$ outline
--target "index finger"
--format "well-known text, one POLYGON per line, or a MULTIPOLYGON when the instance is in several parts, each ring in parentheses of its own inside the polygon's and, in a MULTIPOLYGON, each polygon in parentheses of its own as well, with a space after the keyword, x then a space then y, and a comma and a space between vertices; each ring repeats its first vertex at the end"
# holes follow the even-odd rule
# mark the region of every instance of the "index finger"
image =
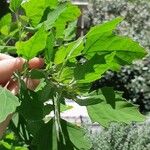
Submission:
MULTIPOLYGON (((10 56, 9 59, 7 59, 8 57, 4 55, 3 56, 1 55, 2 60, 0 62, 0 84, 4 84, 8 82, 15 71, 20 70, 22 69, 23 65, 25 62, 26 61, 22 58, 14 58, 10 56)), ((30 69, 35 69, 42 68, 44 64, 44 62, 42 58, 34 58, 30 60, 28 64, 30 69)))
POLYGON ((4 59, 0 61, 0 84, 4 84, 9 81, 11 77, 15 71, 21 69, 23 65, 24 61, 21 59, 19 58, 15 59, 17 58, 12 58, 10 59, 4 59))

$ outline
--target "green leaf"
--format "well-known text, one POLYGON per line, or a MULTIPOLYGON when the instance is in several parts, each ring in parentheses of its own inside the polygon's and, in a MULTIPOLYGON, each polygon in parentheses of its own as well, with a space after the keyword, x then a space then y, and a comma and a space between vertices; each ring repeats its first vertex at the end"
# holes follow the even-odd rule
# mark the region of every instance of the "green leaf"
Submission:
POLYGON ((0 31, 2 34, 7 36, 9 34, 10 30, 11 20, 12 22, 11 14, 9 13, 7 14, 1 18, 0 23, 0 31))
POLYGON ((75 59, 76 56, 80 55, 82 50, 83 50, 84 46, 83 48, 83 38, 79 38, 78 40, 70 43, 64 46, 61 46, 57 51, 55 55, 54 62, 55 64, 59 64, 63 63, 63 62, 68 60, 75 59))
POLYGON ((83 54, 86 59, 85 63, 81 64, 77 64, 75 70, 74 74, 79 83, 89 83, 101 78, 104 73, 109 70, 118 71, 122 65, 127 65, 131 63, 133 61, 140 58, 143 58, 147 53, 143 47, 142 47, 137 43, 128 38, 115 35, 114 34, 113 32, 118 24, 123 19, 119 18, 118 18, 106 23, 92 28, 86 36, 85 47, 83 50, 83 54))
POLYGON ((70 41, 76 37, 76 31, 77 25, 77 21, 74 21, 70 23, 69 22, 68 26, 64 32, 65 37, 64 38, 65 41, 70 41))
POLYGON ((42 70, 32 69, 30 73, 30 78, 33 79, 40 79, 45 78, 45 75, 43 71, 42 70))
MULTIPOLYGON (((59 82, 61 82, 65 84, 70 83, 74 78, 74 72, 73 68, 69 67, 65 67, 65 69, 64 67, 59 78, 59 82)), ((58 80, 58 79, 57 78, 57 80, 58 80)))
POLYGON ((43 102, 38 99, 38 95, 39 96, 37 92, 32 91, 28 89, 27 88, 24 82, 24 81, 21 80, 20 97, 19 96, 21 103, 21 104, 19 108, 18 107, 19 115, 20 113, 22 117, 27 121, 32 121, 30 122, 34 121, 32 122, 43 121, 41 120, 45 117, 44 114, 44 106, 43 102))
MULTIPOLYGON (((101 89, 102 93, 105 97, 106 102, 111 105, 112 108, 115 108, 115 98, 116 96, 114 91, 113 88, 109 87, 105 87, 101 89)), ((121 96, 121 98, 122 98, 122 97, 121 96)))
POLYGON ((87 38, 91 36, 101 35, 102 34, 106 32, 113 32, 114 30, 115 28, 116 30, 117 25, 123 21, 123 18, 119 17, 115 19, 114 19, 111 21, 107 22, 103 24, 98 25, 91 28, 89 32, 87 34, 87 38))
POLYGON ((58 19, 57 19, 54 26, 56 27, 56 37, 59 38, 63 38, 65 34, 65 28, 67 24, 67 23, 77 20, 77 19, 80 15, 81 14, 80 9, 76 6, 69 3, 67 5, 67 9, 66 7, 65 12, 64 10, 58 19))
POLYGON ((21 55, 27 59, 30 59, 34 57, 41 51, 46 47, 47 33, 44 28, 45 27, 41 27, 29 40, 24 42, 25 41, 18 42, 16 43, 16 47, 18 55, 21 55))
POLYGON ((34 139, 32 143, 37 146, 37 150, 58 150, 57 138, 56 133, 55 124, 53 119, 51 119, 50 122, 46 123, 48 124, 43 124, 40 129, 36 136, 35 135, 34 139))
POLYGON ((52 118, 47 124, 43 124, 41 127, 41 128, 37 134, 34 140, 34 143, 37 144, 37 150, 44 150, 42 149, 49 150, 47 149, 54 150, 62 149, 67 150, 74 150, 78 149, 81 150, 83 149, 88 150, 91 148, 91 144, 90 142, 85 135, 85 133, 83 129, 75 125, 65 121, 65 120, 60 119, 62 129, 64 136, 65 143, 64 144, 63 139, 60 132, 60 140, 57 139, 56 129, 55 122, 54 118, 52 118))
POLYGON ((54 90, 55 89, 53 89, 51 84, 47 84, 39 91, 38 91, 37 95, 38 93, 38 100, 44 102, 45 102, 53 98, 54 90))
POLYGON ((16 108, 20 105, 18 98, 11 93, 11 92, 4 88, 3 89, 0 85, 0 122, 2 122, 6 119, 8 115, 14 112, 15 112, 16 108))
POLYGON ((59 3, 58 0, 49 0, 49 3, 48 3, 51 9, 57 8, 56 7, 58 4, 59 3))
POLYGON ((37 93, 36 93, 32 91, 28 91, 27 89, 25 90, 22 89, 21 92, 21 97, 20 99, 22 102, 19 108, 19 113, 28 121, 38 121, 43 119, 44 118, 43 113, 43 108, 44 106, 42 102, 38 100, 38 96, 37 93))
POLYGON ((67 124, 67 128, 70 140, 74 145, 77 149, 82 150, 82 149, 85 150, 89 150, 91 148, 91 144, 88 138, 85 136, 85 132, 82 128, 70 123, 66 122, 67 124))
POLYGON ((107 64, 105 59, 105 55, 97 55, 96 53, 96 55, 89 60, 88 60, 83 64, 77 64, 74 70, 74 76, 77 81, 78 79, 78 83, 89 83, 98 79, 108 70, 111 69, 111 65, 107 64))
POLYGON ((27 123, 27 129, 31 135, 32 133, 33 136, 37 136, 36 135, 39 131, 41 127, 44 123, 44 121, 42 120, 36 120, 34 121, 30 120, 32 121, 28 120, 27 123))
POLYGON ((60 16, 67 8, 67 3, 62 3, 64 4, 60 4, 56 9, 52 11, 48 14, 47 19, 44 23, 46 27, 47 30, 51 29, 54 25, 54 24, 56 21, 60 16))
POLYGON ((114 122, 123 122, 128 124, 134 121, 139 122, 144 121, 145 119, 145 117, 141 114, 139 112, 137 106, 133 105, 122 98, 121 94, 117 93, 114 92, 112 88, 103 88, 102 91, 105 97, 104 101, 98 104, 94 105, 87 106, 88 112, 93 122, 97 122, 106 127, 108 127, 109 123, 114 122))
POLYGON ((95 91, 94 91, 90 93, 86 93, 78 96, 77 97, 75 101, 80 105, 83 106, 87 106, 91 105, 98 104, 104 101, 104 96, 101 94, 97 95, 95 91))
POLYGON ((123 37, 115 35, 113 32, 118 24, 122 19, 120 18, 116 18, 118 19, 115 19, 102 25, 98 25, 98 26, 92 28, 86 36, 86 39, 85 48, 83 52, 84 53, 87 55, 91 55, 93 53, 100 53, 98 54, 104 53, 109 54, 113 52, 115 52, 115 58, 118 62, 120 59, 120 63, 123 65, 126 64, 130 64, 133 60, 142 58, 147 54, 144 48, 142 47, 136 42, 126 37, 123 37), (121 63, 121 61, 123 62, 125 63, 121 63))
POLYGON ((0 23, 0 28, 3 28, 1 27, 8 25, 6 26, 10 26, 12 19, 11 18, 11 14, 9 13, 7 14, 1 18, 0 23))
MULTIPOLYGON (((59 21, 60 19, 63 23, 64 21, 67 22, 71 22, 76 20, 77 18, 78 17, 79 17, 81 13, 79 8, 77 6, 70 4, 72 3, 67 3, 67 7, 64 12, 63 11, 59 18, 59 21)), ((56 23, 57 25, 57 22, 56 23)))
POLYGON ((38 0, 38 3, 37 0, 27 0, 29 1, 24 1, 26 2, 22 3, 22 7, 23 7, 26 13, 26 15, 30 20, 33 26, 37 26, 38 24, 41 20, 45 10, 47 7, 47 0, 38 0))
POLYGON ((54 33, 50 33, 47 38, 47 42, 45 52, 45 56, 47 64, 51 64, 49 63, 52 62, 54 58, 54 53, 55 53, 54 49, 55 43, 55 38, 53 34, 54 33))
POLYGON ((22 0, 10 0, 10 4, 9 8, 10 8, 12 12, 17 12, 18 8, 19 9, 22 2, 22 0))

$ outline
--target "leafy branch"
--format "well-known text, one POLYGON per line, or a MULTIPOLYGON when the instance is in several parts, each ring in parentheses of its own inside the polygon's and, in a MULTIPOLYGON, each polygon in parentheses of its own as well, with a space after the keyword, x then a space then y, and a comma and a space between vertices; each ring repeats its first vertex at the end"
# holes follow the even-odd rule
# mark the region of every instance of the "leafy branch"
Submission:
MULTIPOLYGON (((85 36, 75 40, 68 37, 66 42, 66 36, 71 34, 72 31, 66 27, 75 22, 80 15, 80 11, 78 7, 73 5, 69 2, 59 2, 56 0, 51 1, 47 0, 41 0, 37 2, 36 0, 31 0, 24 2, 20 0, 10 0, 10 9, 14 14, 20 12, 18 18, 22 18, 11 23, 7 21, 8 14, 0 20, 1 38, 5 39, 11 35, 17 30, 14 36, 14 44, 10 45, 1 45, 0 48, 3 49, 9 53, 13 46, 15 54, 22 57, 28 61, 37 56, 42 56, 45 62, 45 68, 38 70, 28 70, 28 66, 24 67, 21 73, 19 73, 20 92, 18 98, 10 93, 7 89, 0 88, 0 100, 2 105, 0 107, 0 122, 4 121, 9 114, 16 111, 23 120, 21 124, 23 128, 25 142, 30 148, 34 147, 39 150, 44 150, 53 149, 51 150, 62 149, 70 150, 79 149, 90 149, 91 144, 86 137, 84 138, 84 133, 81 127, 69 123, 61 118, 61 109, 62 105, 68 109, 67 105, 65 103, 65 99, 71 99, 82 106, 86 106, 90 117, 93 122, 97 122, 106 127, 113 121, 120 122, 130 123, 133 121, 143 121, 145 117, 138 112, 138 107, 127 102, 120 93, 113 90, 113 88, 105 87, 96 91, 90 91, 90 83, 102 77, 105 72, 109 70, 114 70, 118 71, 123 65, 128 65, 132 63, 132 61, 143 58, 147 54, 144 48, 137 43, 127 37, 123 37, 114 33, 115 29, 123 19, 119 17, 109 22, 91 28, 89 32, 85 36), (37 79, 41 81, 37 88, 33 91, 29 90, 26 86, 22 77, 27 78, 37 79), (22 29, 21 36, 18 27, 12 28, 16 22, 21 25, 22 29), (47 116, 53 112, 54 113, 54 117, 47 118, 47 116), (7 26, 7 33, 6 35, 3 29, 7 26), (28 143, 27 135, 29 136, 31 141, 28 143)), ((11 20, 10 14, 9 19, 11 20)))

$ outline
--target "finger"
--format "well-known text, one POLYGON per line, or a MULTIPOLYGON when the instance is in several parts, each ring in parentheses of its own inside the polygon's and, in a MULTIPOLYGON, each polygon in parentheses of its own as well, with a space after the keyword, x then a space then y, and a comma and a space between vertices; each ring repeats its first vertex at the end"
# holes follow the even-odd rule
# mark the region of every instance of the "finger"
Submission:
POLYGON ((6 83, 9 79, 10 80, 11 77, 14 71, 15 72, 16 70, 20 70, 22 67, 24 62, 23 59, 19 58, 14 58, 12 59, 5 59, 1 61, 0 62, 0 84, 6 83))
POLYGON ((17 95, 17 94, 19 90, 19 86, 17 81, 12 81, 14 80, 10 81, 9 86, 8 84, 7 89, 11 91, 12 94, 17 95))
POLYGON ((31 79, 27 78, 29 79, 25 79, 25 83, 26 83, 28 89, 32 90, 36 90, 34 89, 39 85, 40 81, 40 80, 35 79, 31 79))
POLYGON ((38 58, 36 57, 32 59, 29 61, 29 68, 32 69, 39 69, 43 67, 44 65, 44 60, 42 58, 38 58))
MULTIPOLYGON (((1 61, 0 62, 0 84, 5 84, 9 79, 10 81, 11 76, 14 74, 12 73, 18 70, 21 70, 23 65, 25 61, 24 59, 20 58, 12 58, 14 59, 10 58, 12 59, 4 59, 1 61)), ((44 66, 44 62, 43 59, 39 58, 34 58, 30 60, 29 63, 29 68, 31 69, 35 69, 42 68, 44 66)), ((4 58, 8 57, 6 56, 2 57, 4 58)))
MULTIPOLYGON (((32 90, 36 90, 34 89, 39 85, 40 81, 41 80, 33 79, 28 79, 30 78, 24 80, 28 89, 32 90)), ((8 84, 7 89, 11 91, 12 94, 16 95, 17 94, 19 90, 19 86, 17 81, 12 81, 14 80, 10 81, 9 86, 8 84)))
POLYGON ((8 59, 12 59, 14 57, 4 54, 0 53, 0 60, 8 59))

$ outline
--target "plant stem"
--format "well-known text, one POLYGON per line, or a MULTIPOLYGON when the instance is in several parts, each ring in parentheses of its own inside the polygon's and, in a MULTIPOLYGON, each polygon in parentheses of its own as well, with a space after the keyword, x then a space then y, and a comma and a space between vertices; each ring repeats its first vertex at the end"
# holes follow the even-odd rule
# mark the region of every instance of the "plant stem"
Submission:
POLYGON ((60 110, 60 100, 62 93, 62 91, 59 95, 56 91, 56 96, 54 98, 54 102, 53 100, 55 109, 54 111, 55 119, 55 123, 57 135, 58 141, 60 141, 60 132, 63 139, 63 143, 66 144, 64 135, 62 129, 61 123, 60 110))

